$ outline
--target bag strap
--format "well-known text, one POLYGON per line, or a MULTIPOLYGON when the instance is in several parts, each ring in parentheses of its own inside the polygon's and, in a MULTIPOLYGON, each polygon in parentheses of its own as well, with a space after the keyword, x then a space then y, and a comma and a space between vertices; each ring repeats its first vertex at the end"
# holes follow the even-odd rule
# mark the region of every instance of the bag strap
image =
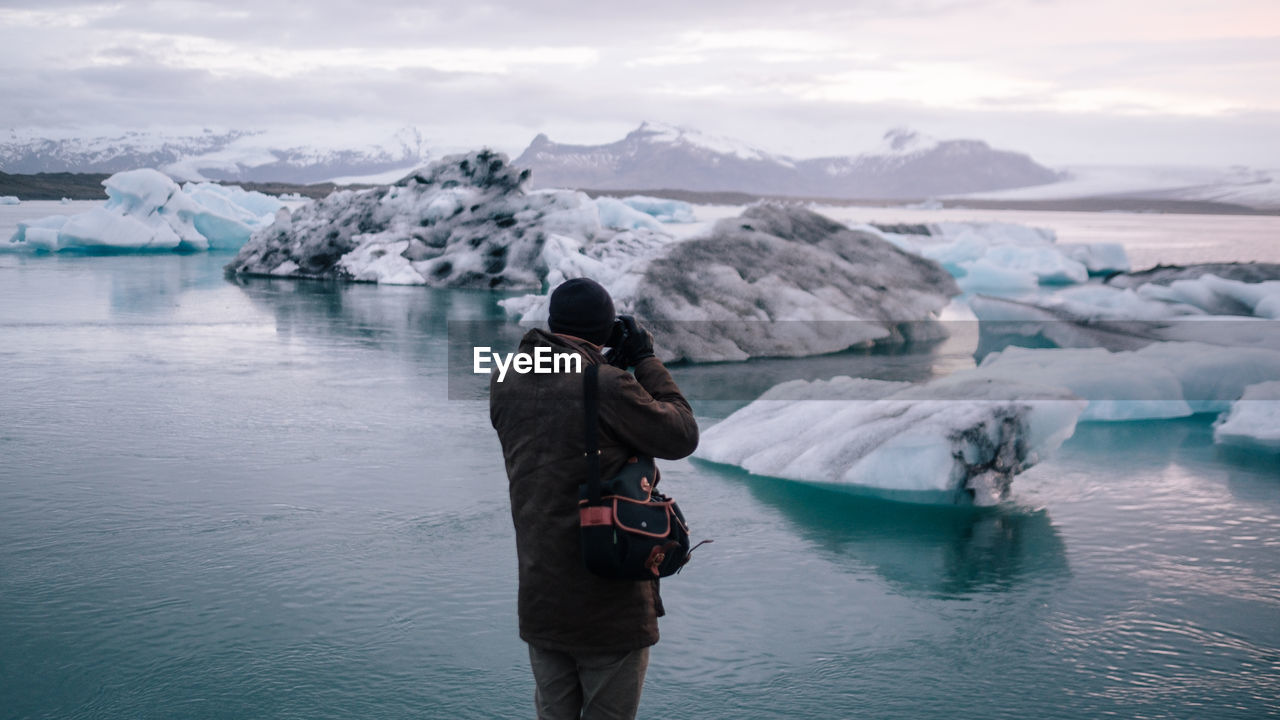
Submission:
POLYGON ((598 365, 588 364, 583 374, 584 404, 584 444, 588 470, 588 505, 599 505, 602 501, 602 484, 600 478, 600 452, 598 448, 598 365))

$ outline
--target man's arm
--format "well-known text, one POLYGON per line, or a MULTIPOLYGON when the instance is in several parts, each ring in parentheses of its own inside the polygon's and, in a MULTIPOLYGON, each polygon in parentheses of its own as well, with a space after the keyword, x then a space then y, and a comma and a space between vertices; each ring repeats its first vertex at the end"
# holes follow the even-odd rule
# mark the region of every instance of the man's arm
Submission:
POLYGON ((602 386, 600 410, 601 421, 627 445, 642 454, 665 459, 679 459, 692 453, 698 444, 698 431, 691 407, 660 360, 651 356, 636 364, 634 377, 627 372, 611 372, 603 367, 600 376, 602 386))

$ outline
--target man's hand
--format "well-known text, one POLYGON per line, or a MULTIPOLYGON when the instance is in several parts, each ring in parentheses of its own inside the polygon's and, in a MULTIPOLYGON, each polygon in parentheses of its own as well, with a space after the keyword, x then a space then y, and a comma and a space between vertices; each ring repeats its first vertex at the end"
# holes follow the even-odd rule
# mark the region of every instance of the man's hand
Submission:
POLYGON ((623 337, 618 347, 612 348, 608 358, 610 364, 623 368, 634 366, 644 359, 655 356, 653 348, 653 339, 652 334, 638 323, 632 315, 621 315, 618 319, 623 325, 623 337))

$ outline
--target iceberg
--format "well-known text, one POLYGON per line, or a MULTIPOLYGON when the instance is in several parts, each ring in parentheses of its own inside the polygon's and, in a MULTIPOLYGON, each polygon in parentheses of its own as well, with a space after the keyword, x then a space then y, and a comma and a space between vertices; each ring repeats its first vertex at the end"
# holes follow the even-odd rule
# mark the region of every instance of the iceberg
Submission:
POLYGON ((1243 393, 1248 385, 1280 379, 1280 351, 1256 348, 1231 347, 1189 342, 1156 342, 1134 351, 1113 352, 1100 348, 1068 349, 1034 349, 1013 347, 988 355, 972 373, 999 382, 1007 381, 1065 388, 1090 402, 1080 418, 1084 421, 1119 421, 1175 418, 1224 410, 1243 393))
POLYGON ((1047 298, 1027 302, 979 295, 971 300, 971 309, 981 321, 979 356, 1010 344, 1059 347, 1103 347, 1113 350, 1133 350, 1155 341, 1188 341, 1235 346, 1280 349, 1280 280, 1259 280, 1256 266, 1244 265, 1253 281, 1247 282, 1205 273, 1192 277, 1167 274, 1161 282, 1091 285, 1063 290, 1047 298))
POLYGON ((954 276, 965 291, 1019 293, 1034 290, 1041 285, 1076 284, 1086 282, 1090 276, 1127 271, 1129 263, 1123 247, 1114 243, 1078 244, 1059 244, 1052 230, 1005 223, 978 223, 945 222, 914 226, 885 226, 889 239, 905 249, 938 261, 954 276))
MULTIPOLYGON (((548 278, 552 288, 559 280, 588 274, 608 288, 619 312, 639 316, 655 334, 659 356, 666 361, 736 361, 756 357, 796 357, 830 353, 853 347, 936 339, 945 336, 935 317, 959 291, 951 276, 935 262, 901 250, 872 228, 852 229, 804 208, 763 202, 748 208, 741 216, 718 221, 708 233, 678 241, 647 236, 622 235, 576 248, 565 247, 548 278)), ((545 322, 550 294, 509 298, 500 304, 524 325, 545 322)))
POLYGON ((1197 278, 1173 280, 1166 285, 1154 283, 1143 284, 1136 288, 1136 294, 1143 299, 1175 305, 1189 306, 1209 315, 1225 315, 1248 316, 1280 320, 1280 280, 1245 282, 1220 277, 1214 274, 1204 274, 1197 278))
POLYGON ((7 245, 0 249, 16 252, 53 252, 79 250, 171 250, 184 251, 235 250, 248 240, 254 229, 267 224, 281 205, 275 198, 240 188, 209 183, 189 183, 180 187, 171 179, 155 170, 141 169, 117 173, 103 181, 108 197, 104 205, 73 216, 57 215, 21 223, 7 245))
POLYGON ((647 229, 662 232, 662 225, 655 217, 642 211, 623 201, 609 197, 601 197, 594 200, 599 214, 600 224, 614 229, 647 229))
POLYGON ((1214 424, 1214 442, 1221 445, 1280 454, 1280 382, 1274 381, 1247 386, 1240 398, 1214 424))
POLYGON ((21 203, 21 200, 15 196, 8 195, 4 196, 0 196, 0 206, 9 205, 17 205, 21 203))
POLYGON ((1071 436, 1086 402, 1060 388, 1004 383, 978 376, 961 373, 920 385, 843 377, 813 381, 794 380, 778 385, 703 433, 695 458, 740 466, 751 473, 835 487, 854 487, 888 491, 894 498, 908 501, 991 505, 1007 499, 1013 477, 1043 459, 1071 436))
POLYGON ((694 209, 691 204, 683 201, 645 196, 629 196, 621 199, 622 202, 634 209, 651 216, 662 223, 691 223, 696 221, 694 209))
POLYGON ((1090 276, 1105 276, 1128 272, 1131 266, 1123 245, 1118 243, 1060 243, 1055 246, 1067 257, 1084 265, 1090 276))
POLYGON ((279 212, 274 223, 256 233, 226 269, 233 273, 465 288, 510 289, 539 289, 563 276, 600 272, 631 248, 668 240, 656 219, 612 198, 593 201, 582 192, 559 190, 524 192, 523 187, 529 173, 510 166, 502 154, 484 150, 444 158, 390 186, 358 191, 342 190, 290 212, 279 212))
POLYGON ((1248 263, 1226 262, 1196 264, 1185 266, 1170 266, 1160 265, 1146 270, 1124 273, 1107 278, 1107 284, 1115 287, 1126 288, 1135 288, 1141 285, 1152 284, 1166 285, 1176 280, 1194 279, 1210 274, 1226 279, 1249 283, 1256 283, 1271 280, 1280 280, 1280 264, 1268 263, 1248 263))

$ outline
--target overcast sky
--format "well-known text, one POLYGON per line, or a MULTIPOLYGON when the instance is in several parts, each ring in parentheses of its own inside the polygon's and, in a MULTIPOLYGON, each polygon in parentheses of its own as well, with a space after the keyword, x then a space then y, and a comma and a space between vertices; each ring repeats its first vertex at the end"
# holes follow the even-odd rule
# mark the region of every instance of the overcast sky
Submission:
POLYGON ((518 153, 540 131, 561 142, 592 143, 616 140, 644 119, 681 124, 799 157, 855 153, 872 147, 888 127, 907 125, 941 137, 971 137, 1029 153, 1048 164, 1095 163, 1235 164, 1280 168, 1280 0, 772 0, 649 0, 631 3, 542 0, 460 0, 444 3, 379 0, 88 2, 61 0, 0 0, 0 127, 56 133, 187 128, 298 129, 300 138, 334 132, 353 138, 411 124, 420 128, 431 145, 453 149, 483 145, 518 153))

